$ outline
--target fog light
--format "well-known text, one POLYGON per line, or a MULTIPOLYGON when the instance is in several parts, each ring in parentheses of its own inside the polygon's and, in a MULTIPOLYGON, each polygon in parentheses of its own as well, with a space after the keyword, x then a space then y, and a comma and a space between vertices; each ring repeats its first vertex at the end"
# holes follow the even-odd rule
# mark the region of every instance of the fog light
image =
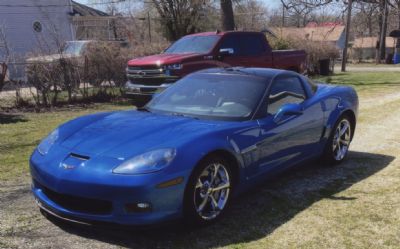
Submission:
POLYGON ((129 203, 125 204, 125 208, 126 212, 131 213, 137 213, 146 212, 150 212, 152 208, 150 203, 142 202, 138 203, 129 203))

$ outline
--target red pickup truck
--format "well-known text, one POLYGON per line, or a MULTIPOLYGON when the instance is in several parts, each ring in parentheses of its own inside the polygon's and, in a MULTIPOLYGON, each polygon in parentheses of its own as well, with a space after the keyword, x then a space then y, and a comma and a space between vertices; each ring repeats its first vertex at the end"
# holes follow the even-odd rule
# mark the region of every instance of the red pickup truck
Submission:
POLYGON ((178 79, 186 75, 195 71, 212 67, 228 67, 237 66, 287 69, 299 72, 303 71, 306 55, 304 51, 300 50, 272 50, 264 34, 260 32, 250 32, 238 31, 220 32, 211 32, 199 33, 185 36, 174 43, 161 54, 138 58, 130 60, 126 69, 128 81, 125 87, 125 95, 130 96, 150 96, 154 93, 165 88, 178 79))

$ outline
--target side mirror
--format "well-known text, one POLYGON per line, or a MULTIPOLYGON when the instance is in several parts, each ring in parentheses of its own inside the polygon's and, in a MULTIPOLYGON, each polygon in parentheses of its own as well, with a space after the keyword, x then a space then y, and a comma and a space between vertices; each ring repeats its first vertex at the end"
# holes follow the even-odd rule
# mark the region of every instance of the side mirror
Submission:
POLYGON ((303 113, 303 109, 301 105, 299 104, 291 103, 287 103, 289 104, 284 104, 278 111, 275 115, 273 120, 274 120, 275 123, 279 123, 284 120, 289 116, 298 116, 302 114, 303 113))
POLYGON ((234 49, 232 48, 222 48, 224 49, 220 49, 219 52, 219 56, 228 56, 234 54, 234 49))

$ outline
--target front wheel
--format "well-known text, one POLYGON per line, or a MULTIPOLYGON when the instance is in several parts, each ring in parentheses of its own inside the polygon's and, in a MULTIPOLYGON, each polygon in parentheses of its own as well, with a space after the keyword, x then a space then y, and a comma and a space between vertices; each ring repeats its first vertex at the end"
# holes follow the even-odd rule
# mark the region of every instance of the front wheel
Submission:
POLYGON ((212 157, 200 163, 193 173, 189 180, 185 193, 184 210, 186 222, 192 225, 206 225, 213 222, 222 216, 226 209, 231 198, 233 183, 233 176, 226 160, 218 157, 212 157))
POLYGON ((323 158, 327 163, 332 164, 337 164, 343 161, 347 155, 349 148, 352 136, 352 126, 351 122, 347 116, 342 116, 338 121, 335 126, 327 142, 324 153, 323 158))

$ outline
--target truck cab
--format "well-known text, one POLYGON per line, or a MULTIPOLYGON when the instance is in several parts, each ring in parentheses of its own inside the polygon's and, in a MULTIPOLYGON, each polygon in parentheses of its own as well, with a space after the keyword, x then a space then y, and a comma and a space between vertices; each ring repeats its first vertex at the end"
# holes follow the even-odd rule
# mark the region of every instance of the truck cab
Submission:
POLYGON ((300 50, 294 50, 276 51, 272 50, 264 34, 260 32, 231 31, 225 32, 220 32, 210 32, 200 33, 184 36, 169 47, 161 54, 138 58, 130 60, 126 70, 128 81, 125 88, 125 95, 129 96, 149 96, 166 88, 182 77, 190 73, 203 69, 214 67, 235 67, 239 66, 246 67, 274 68, 287 69, 300 72, 305 61, 305 52, 300 50))

